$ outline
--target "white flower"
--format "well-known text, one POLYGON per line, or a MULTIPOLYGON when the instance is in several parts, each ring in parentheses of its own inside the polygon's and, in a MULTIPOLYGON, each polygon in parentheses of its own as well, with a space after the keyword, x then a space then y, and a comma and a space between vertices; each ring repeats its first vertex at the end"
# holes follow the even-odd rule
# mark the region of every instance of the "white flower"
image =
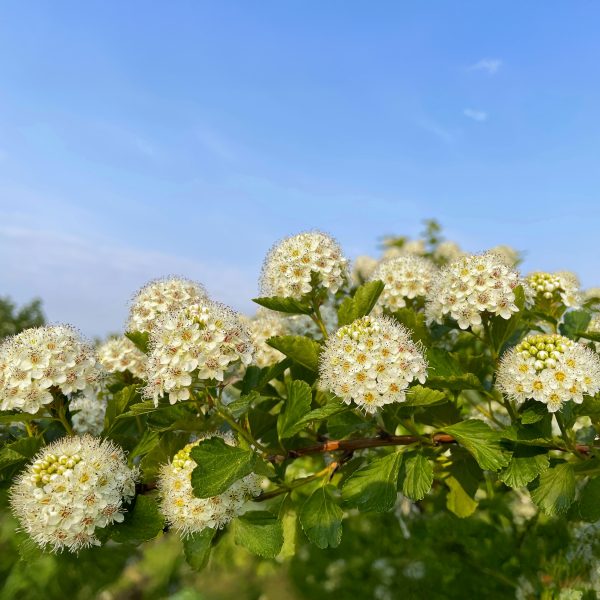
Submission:
POLYGON ((101 377, 92 347, 81 339, 76 330, 68 326, 49 326, 28 329, 2 343, 0 347, 0 410, 17 410, 34 414, 43 406, 53 401, 52 388, 56 388, 66 395, 82 390, 96 382, 101 377))
POLYGON ((464 255, 464 253, 459 246, 459 245, 454 242, 450 241, 441 241, 435 249, 434 254, 434 258, 441 262, 445 264, 450 262, 464 255))
POLYGON ((383 254, 383 259, 386 259, 409 255, 418 256, 422 256, 426 254, 426 249, 424 240, 406 240, 401 246, 389 244, 393 244, 393 239, 385 241, 384 239, 384 243, 389 245, 383 254))
POLYGON ((449 316, 456 320, 461 329, 482 324, 482 313, 500 316, 506 320, 519 310, 515 303, 514 289, 519 283, 518 273, 511 269, 500 259, 490 252, 480 255, 472 255, 461 257, 442 268, 438 277, 429 294, 426 310, 429 321, 443 322, 445 316, 449 316))
POLYGON ((382 306, 393 312, 407 305, 406 299, 411 300, 418 297, 425 297, 430 291, 438 272, 434 264, 428 259, 416 256, 407 255, 389 259, 382 261, 373 272, 370 278, 372 280, 380 280, 386 285, 378 301, 378 305, 382 306))
POLYGON ((320 375, 322 387, 333 392, 349 405, 353 401, 367 412, 373 413, 380 407, 390 403, 405 401, 405 389, 415 379, 423 383, 426 378, 427 363, 419 346, 413 342, 405 328, 387 316, 377 317, 365 316, 339 329, 327 342, 320 358, 320 375))
POLYGON ((377 259, 371 257, 366 255, 363 255, 358 257, 354 260, 352 274, 352 280, 356 285, 360 285, 369 279, 373 271, 376 267, 378 263, 377 259))
POLYGON ((146 355, 136 347, 134 343, 127 337, 121 335, 121 337, 110 339, 101 345, 98 349, 98 359, 101 364, 108 373, 113 373, 129 371, 134 376, 140 379, 144 377, 145 371, 146 355))
POLYGON ((580 285, 576 275, 568 272, 558 272, 553 274, 542 272, 536 272, 527 276, 525 280, 525 288, 528 304, 533 305, 562 304, 567 307, 578 307, 581 301, 580 292, 580 285))
POLYGON ((497 383, 501 390, 519 403, 531 398, 546 404, 549 412, 557 412, 564 402, 571 400, 577 403, 582 403, 584 394, 594 396, 600 389, 600 360, 594 352, 581 344, 556 334, 537 334, 528 336, 524 341, 504 354, 498 368, 497 383))
MULTIPOLYGON (((262 478, 252 473, 233 483, 231 487, 221 494, 210 498, 199 498, 194 495, 191 483, 191 473, 197 465, 190 455, 190 451, 201 441, 215 436, 209 435, 186 446, 178 452, 170 463, 161 467, 158 479, 158 487, 162 512, 170 526, 184 536, 199 532, 207 528, 221 528, 236 516, 245 512, 248 501, 260 494, 262 478)), ((219 435, 231 446, 236 445, 232 437, 219 435)))
POLYGON ((288 333, 284 319, 277 314, 267 310, 259 310, 254 318, 245 320, 248 327, 252 343, 255 350, 253 359, 253 363, 259 367, 265 367, 279 362, 285 358, 285 355, 267 344, 267 340, 272 337, 282 336, 288 333))
POLYGON ((520 262, 521 258, 521 253, 517 250, 507 245, 499 245, 490 249, 490 252, 494 254, 498 257, 503 260, 506 265, 510 267, 514 267, 520 262))
POLYGON ((137 471, 128 468, 123 450, 110 441, 86 435, 82 437, 64 437, 45 447, 17 479, 10 491, 10 499, 12 510, 24 529, 38 545, 59 551, 65 548, 72 551, 100 543, 95 534, 95 530, 123 520, 123 500, 128 501, 134 496, 137 471))
POLYGON ((198 302, 207 298, 206 292, 200 284, 183 278, 170 277, 151 281, 137 292, 131 304, 128 327, 129 331, 151 332, 157 319, 162 315, 198 302))
POLYGON ((78 435, 89 434, 99 436, 104 427, 104 418, 106 410, 106 401, 98 397, 97 391, 91 387, 84 390, 70 401, 69 405, 70 411, 73 413, 72 418, 73 431, 78 435))
POLYGON ((250 364, 254 350, 248 329, 244 326, 236 313, 224 305, 208 300, 200 304, 192 304, 178 311, 166 314, 157 322, 150 336, 150 350, 147 363, 145 395, 158 403, 159 398, 168 394, 170 403, 189 399, 191 386, 195 380, 215 379, 222 382, 229 367, 240 361, 244 365, 250 364))
POLYGON ((587 302, 594 301, 600 301, 600 288, 596 287, 592 288, 590 288, 584 291, 583 294, 583 300, 587 302))
POLYGON ((261 293, 266 296, 289 297, 299 299, 303 295, 311 291, 311 272, 315 272, 321 276, 321 284, 334 294, 348 278, 347 268, 348 263, 336 241, 328 235, 318 232, 307 232, 286 238, 273 247, 265 259, 261 281, 261 293))

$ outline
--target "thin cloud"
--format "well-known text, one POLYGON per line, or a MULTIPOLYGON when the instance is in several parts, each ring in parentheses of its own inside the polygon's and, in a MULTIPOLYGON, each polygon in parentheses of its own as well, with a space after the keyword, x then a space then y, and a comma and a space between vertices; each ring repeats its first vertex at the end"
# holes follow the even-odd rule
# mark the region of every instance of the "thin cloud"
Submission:
POLYGON ((430 119, 422 119, 418 121, 418 124, 421 128, 437 137, 439 139, 448 144, 452 143, 455 139, 455 135, 450 131, 446 129, 430 119))
POLYGON ((480 122, 485 122, 488 118, 488 113, 482 110, 477 110, 468 108, 463 110, 463 115, 475 121, 480 122))
POLYGON ((503 64, 503 61, 499 59, 485 58, 467 68, 468 70, 475 71, 482 71, 486 72, 491 75, 493 75, 498 72, 498 71, 503 64))

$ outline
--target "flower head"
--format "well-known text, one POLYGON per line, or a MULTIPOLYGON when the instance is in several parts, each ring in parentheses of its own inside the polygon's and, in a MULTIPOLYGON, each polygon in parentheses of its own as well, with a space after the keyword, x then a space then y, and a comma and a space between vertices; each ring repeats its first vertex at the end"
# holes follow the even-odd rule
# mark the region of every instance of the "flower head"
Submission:
POLYGON ((298 299, 303 295, 311 291, 311 272, 315 272, 320 276, 322 285, 334 294, 341 287, 348 277, 347 271, 348 261, 343 255, 337 242, 328 235, 318 232, 307 232, 286 238, 273 247, 267 256, 263 268, 261 286, 262 294, 269 296, 291 297, 298 299))
POLYGON ((519 310, 515 303, 514 288, 520 283, 517 272, 508 267, 502 260, 492 253, 486 253, 481 255, 470 255, 459 258, 442 269, 428 297, 426 312, 430 321, 442 322, 445 316, 449 316, 456 320, 461 329, 482 324, 482 313, 501 316, 506 319, 519 310))
POLYGON ((546 404, 549 412, 555 412, 560 409, 563 403, 571 400, 577 403, 582 403, 584 394, 595 395, 600 389, 600 360, 595 353, 581 344, 557 334, 536 334, 529 336, 514 348, 505 353, 498 368, 497 383, 502 391, 518 402, 533 399, 546 404))
POLYGON ((170 277, 151 281, 137 292, 131 304, 128 327, 129 331, 151 332, 156 322, 160 316, 198 302, 207 298, 206 292, 200 284, 183 278, 170 277))
POLYGON ((150 350, 147 362, 145 395, 157 403, 160 397, 168 394, 170 403, 189 399, 191 386, 194 380, 215 379, 222 382, 229 367, 240 361, 245 365, 250 364, 254 350, 248 330, 234 311, 223 305, 208 300, 199 304, 192 304, 178 311, 165 314, 156 324, 150 336, 150 350))
POLYGON ((92 347, 81 339, 76 330, 69 326, 60 325, 28 329, 2 343, 0 347, 0 410, 17 410, 34 414, 44 405, 53 401, 51 388, 56 388, 66 395, 82 390, 98 381, 100 373, 92 347))
POLYGON ((138 349, 130 339, 122 335, 121 337, 110 339, 101 345, 98 349, 98 360, 105 370, 109 373, 113 373, 129 371, 134 376, 141 379, 145 374, 146 355, 138 349))
POLYGON ((354 284, 359 285, 368 280, 371 276, 378 263, 377 259, 371 257, 366 255, 361 255, 356 258, 353 263, 352 278, 354 284))
POLYGON ((72 414, 73 431, 78 435, 89 434, 99 436, 104 427, 104 418, 106 410, 106 401, 98 396, 97 392, 94 388, 90 387, 84 390, 71 399, 69 407, 72 414))
POLYGON ((379 317, 365 316, 341 328, 329 338, 320 359, 320 369, 321 385, 334 393, 349 405, 353 401, 367 412, 373 413, 380 407, 393 402, 403 402, 405 398, 405 391, 409 384, 416 379, 423 383, 426 378, 427 363, 419 346, 413 342, 407 330, 391 318, 384 316, 379 317))
POLYGON ((490 249, 490 252, 494 254, 498 257, 503 260, 506 265, 510 267, 514 267, 518 265, 522 259, 520 252, 512 247, 507 245, 499 245, 490 249))
POLYGON ((579 305, 581 300, 579 291, 580 287, 579 282, 575 274, 567 272, 558 272, 553 274, 542 272, 536 272, 527 276, 525 280, 525 288, 528 301, 531 305, 558 304, 562 304, 566 307, 575 307, 579 305))
POLYGON ((110 441, 86 435, 82 437, 68 437, 62 438, 45 447, 34 459, 17 479, 10 491, 10 499, 12 510, 24 529, 38 545, 59 551, 65 548, 72 551, 100 543, 95 534, 95 530, 123 520, 123 501, 131 499, 135 492, 136 471, 128 468, 123 450, 110 441))
POLYGON ((409 255, 416 256, 424 256, 426 253, 425 241, 420 239, 416 240, 410 240, 404 239, 401 245, 398 244, 402 238, 390 238, 383 241, 387 247, 383 253, 383 259, 386 259, 409 255))
POLYGON ((254 318, 246 320, 253 346, 255 350, 253 359, 253 363, 259 367, 265 367, 276 363, 284 359, 285 355, 267 344, 267 340, 272 337, 286 335, 287 330, 285 321, 277 314, 267 310, 259 310, 254 318))
POLYGON ((418 297, 425 297, 431 289, 437 274, 438 270, 430 260, 418 256, 406 255, 382 261, 371 275, 371 280, 380 280, 386 285, 377 303, 391 311, 395 311, 406 306, 406 300, 418 297))
MULTIPOLYGON (((207 498, 199 498, 194 495, 191 480, 192 472, 197 465, 190 455, 191 450, 203 440, 214 436, 207 436, 187 445, 177 453, 171 462, 161 467, 158 479, 158 486, 162 512, 171 526, 184 536, 199 532, 207 528, 221 528, 236 516, 243 513, 247 503, 261 492, 261 477, 252 473, 233 483, 231 487, 218 496, 207 498)), ((236 445, 232 437, 219 435, 231 446, 236 445)))
POLYGON ((464 253, 459 246, 459 245, 454 242, 450 241, 442 241, 436 246, 434 253, 434 258, 442 264, 446 264, 464 255, 464 253))

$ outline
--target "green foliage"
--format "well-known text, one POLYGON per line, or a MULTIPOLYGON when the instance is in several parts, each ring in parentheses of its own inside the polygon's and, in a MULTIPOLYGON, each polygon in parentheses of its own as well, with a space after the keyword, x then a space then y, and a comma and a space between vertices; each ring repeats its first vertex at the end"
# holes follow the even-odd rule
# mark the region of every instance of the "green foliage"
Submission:
POLYGON ((40 299, 33 300, 17 309, 16 305, 7 297, 0 297, 0 340, 6 337, 17 334, 26 329, 44 325, 45 319, 42 308, 42 303, 40 299))
POLYGON ((301 526, 309 540, 319 548, 336 547, 340 544, 342 535, 342 524, 343 510, 339 507, 334 495, 335 489, 331 484, 317 488, 303 504, 299 515, 301 526))
POLYGON ((376 280, 361 285, 356 291, 353 296, 345 299, 341 304, 338 310, 338 327, 352 323, 355 320, 369 314, 375 305, 384 288, 383 282, 376 280))
POLYGON ((307 315, 311 314, 312 310, 311 306, 306 302, 296 300, 291 298, 276 297, 266 297, 254 298, 252 301, 264 307, 276 311, 289 314, 302 314, 307 315))
POLYGON ((201 571, 208 563, 210 556, 213 539, 215 535, 215 529, 207 528, 200 532, 191 535, 184 538, 183 543, 184 552, 186 560, 190 567, 196 571, 201 571))
POLYGON ((417 454, 406 456, 403 465, 405 473, 402 483, 402 491, 404 495, 413 500, 422 500, 431 488, 434 476, 432 466, 429 460, 419 452, 417 454))
POLYGON ((281 521, 280 521, 270 513, 265 511, 252 511, 244 514, 236 519, 234 526, 234 533, 236 543, 244 547, 254 554, 267 558, 273 558, 278 555, 283 544, 283 533, 281 521))
POLYGON ((129 507, 124 522, 117 527, 115 527, 111 533, 111 538, 117 542, 128 543, 139 543, 153 539, 161 532, 164 526, 164 518, 160 513, 155 499, 144 495, 139 495, 136 499, 133 507, 129 507))
POLYGON ((307 416, 310 410, 312 398, 312 394, 310 386, 303 381, 295 381, 289 385, 288 390, 287 398, 279 415, 277 423, 277 430, 280 439, 288 438, 292 436, 303 429, 304 425, 302 418, 307 416))
POLYGON ((281 336, 270 338, 267 342, 269 345, 283 353, 293 361, 311 371, 318 371, 318 359, 320 351, 320 345, 315 341, 303 336, 281 336))
POLYGON ((548 469, 541 474, 539 479, 539 483, 532 492, 532 498, 537 505, 548 515, 556 515, 565 513, 572 503, 575 498, 576 486, 576 481, 573 466, 569 463, 562 463, 548 469))

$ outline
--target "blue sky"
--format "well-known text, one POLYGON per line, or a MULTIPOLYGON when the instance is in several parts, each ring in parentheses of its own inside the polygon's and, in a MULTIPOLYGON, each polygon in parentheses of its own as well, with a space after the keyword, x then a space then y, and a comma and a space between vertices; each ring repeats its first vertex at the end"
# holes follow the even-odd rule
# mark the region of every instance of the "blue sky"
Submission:
POLYGON ((174 273, 202 280, 214 297, 249 312, 264 255, 277 238, 313 227, 335 234, 349 256, 376 252, 379 235, 390 233, 415 235, 426 217, 440 219, 448 236, 474 252, 503 242, 528 252, 524 270, 576 270, 585 286, 600 285, 597 232, 600 224, 600 35, 600 5, 595 2, 365 2, 339 1, 182 2, 3 1, 0 13, 0 292, 22 301, 41 295, 50 320, 71 322, 91 336, 121 329, 130 295, 149 278, 174 273))

